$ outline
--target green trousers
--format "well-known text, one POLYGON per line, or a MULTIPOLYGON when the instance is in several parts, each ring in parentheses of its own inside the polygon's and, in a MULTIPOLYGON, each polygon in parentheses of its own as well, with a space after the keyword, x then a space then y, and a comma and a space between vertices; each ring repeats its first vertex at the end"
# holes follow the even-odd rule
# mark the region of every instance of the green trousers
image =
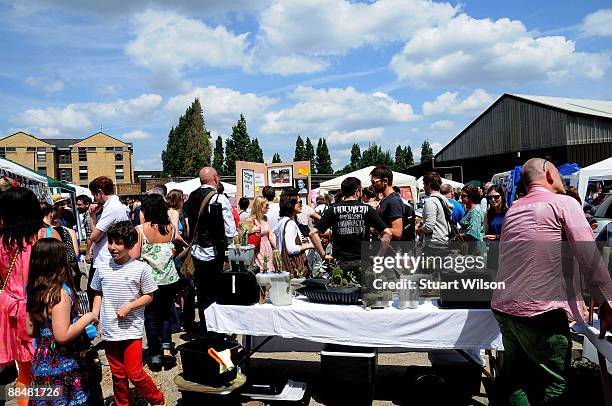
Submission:
POLYGON ((499 379, 500 401, 502 405, 507 404, 514 406, 555 405, 563 405, 567 384, 568 373, 571 359, 571 349, 572 345, 568 321, 565 311, 557 309, 532 317, 517 317, 498 312, 494 312, 502 334, 504 349, 504 360, 499 379))

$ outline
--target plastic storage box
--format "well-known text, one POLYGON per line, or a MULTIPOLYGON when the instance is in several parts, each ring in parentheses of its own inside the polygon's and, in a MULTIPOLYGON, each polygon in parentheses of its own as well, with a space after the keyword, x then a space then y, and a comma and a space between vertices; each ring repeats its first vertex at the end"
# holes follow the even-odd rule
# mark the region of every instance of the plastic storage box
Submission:
POLYGON ((327 343, 321 353, 321 371, 325 397, 329 404, 346 405, 371 405, 374 398, 374 386, 376 377, 378 349, 364 347, 344 346, 327 343))

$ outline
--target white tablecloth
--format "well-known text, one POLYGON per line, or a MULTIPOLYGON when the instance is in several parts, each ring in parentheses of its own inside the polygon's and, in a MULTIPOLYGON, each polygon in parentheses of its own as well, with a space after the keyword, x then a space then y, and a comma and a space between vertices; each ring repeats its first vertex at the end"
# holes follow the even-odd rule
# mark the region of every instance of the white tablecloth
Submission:
POLYGON ((292 306, 274 306, 268 303, 262 305, 240 306, 212 304, 205 312, 207 328, 211 331, 257 336, 280 336, 286 338, 300 338, 315 342, 374 347, 398 347, 414 349, 503 349, 500 329, 490 309, 439 309, 430 302, 423 303, 416 309, 406 309, 402 310, 392 307, 382 309, 366 310, 360 306, 333 305, 313 303, 304 298, 294 298, 292 306))

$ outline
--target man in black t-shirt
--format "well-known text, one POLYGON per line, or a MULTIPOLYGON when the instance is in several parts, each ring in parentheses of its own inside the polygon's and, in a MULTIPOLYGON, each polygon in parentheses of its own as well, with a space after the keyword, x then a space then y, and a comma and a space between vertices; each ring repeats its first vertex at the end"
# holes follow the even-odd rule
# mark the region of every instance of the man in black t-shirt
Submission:
POLYGON ((326 210, 321 219, 310 233, 311 240, 319 255, 326 260, 339 259, 341 269, 354 272, 359 269, 361 258, 361 241, 369 241, 369 231, 371 227, 381 234, 381 241, 387 242, 391 240, 391 231, 385 224, 372 207, 360 201, 361 191, 361 181, 354 177, 348 177, 341 183, 341 188, 344 199, 326 210), (319 234, 325 233, 330 227, 332 231, 332 255, 326 255, 319 234))
POLYGON ((403 221, 404 213, 404 204, 400 196, 393 190, 393 173, 387 166, 377 166, 370 172, 371 183, 376 192, 382 194, 383 198, 379 203, 377 212, 385 223, 391 230, 393 240, 401 240, 404 229, 403 221))

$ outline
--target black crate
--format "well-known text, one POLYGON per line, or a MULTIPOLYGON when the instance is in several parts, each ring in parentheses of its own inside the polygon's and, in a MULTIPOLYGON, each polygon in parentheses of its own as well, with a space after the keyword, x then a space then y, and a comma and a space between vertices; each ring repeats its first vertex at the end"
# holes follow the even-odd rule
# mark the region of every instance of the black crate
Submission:
POLYGON ((371 405, 374 397, 374 385, 376 377, 377 361, 377 349, 373 348, 346 346, 327 344, 321 352, 321 375, 323 386, 324 398, 331 404, 371 405))
POLYGON ((225 386, 237 377, 237 367, 223 373, 219 374, 219 364, 207 353, 209 348, 214 348, 218 353, 230 348, 232 362, 237 363, 237 356, 240 345, 235 341, 228 341, 209 339, 198 339, 183 344, 177 347, 181 359, 183 371, 183 377, 185 380, 210 386, 217 387, 225 386))

